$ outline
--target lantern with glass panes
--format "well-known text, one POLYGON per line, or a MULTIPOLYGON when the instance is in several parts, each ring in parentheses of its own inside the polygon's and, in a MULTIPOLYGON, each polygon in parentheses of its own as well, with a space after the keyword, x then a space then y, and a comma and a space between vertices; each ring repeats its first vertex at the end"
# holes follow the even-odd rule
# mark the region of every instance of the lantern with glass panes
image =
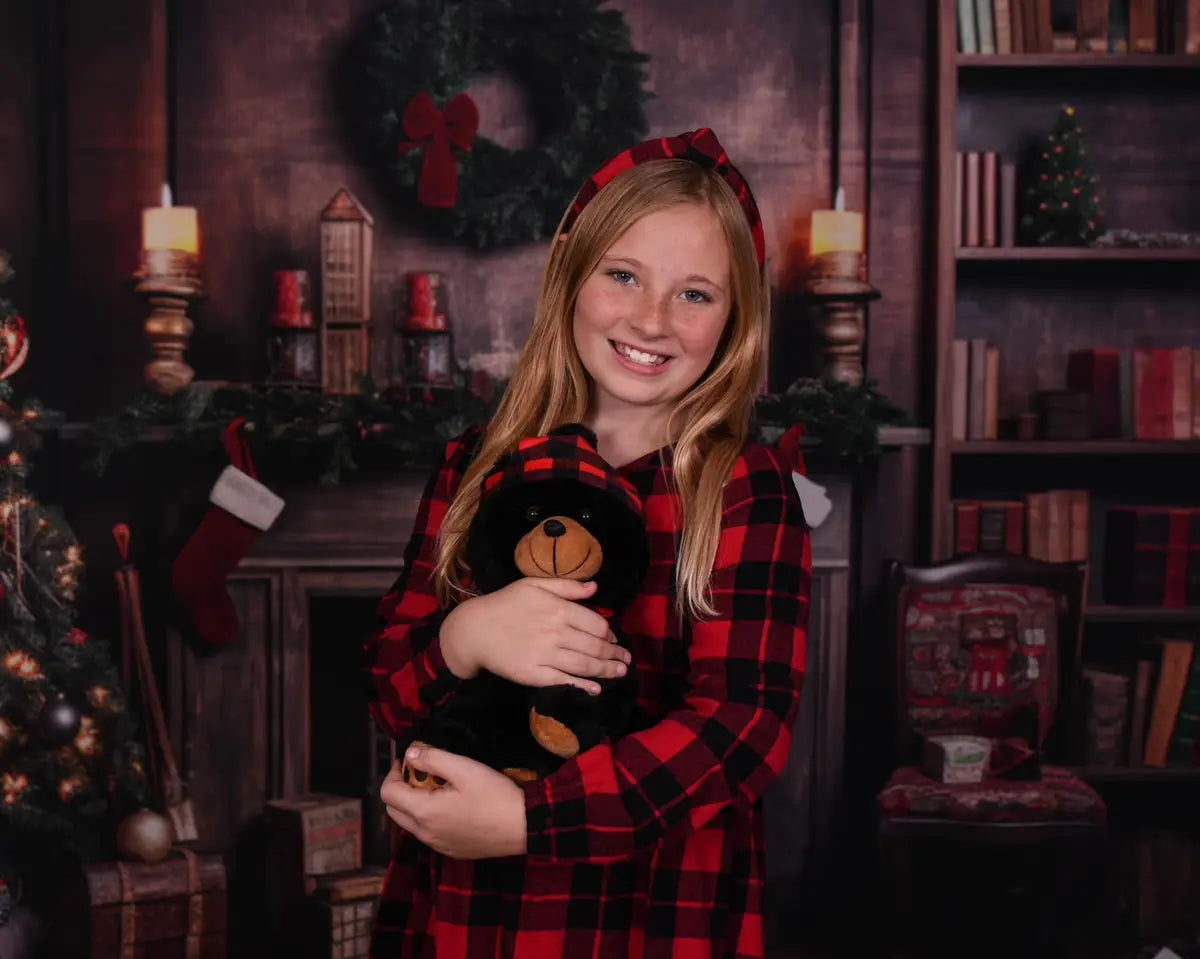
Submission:
POLYGON ((321 215, 321 286, 322 308, 321 344, 322 388, 326 393, 359 393, 359 377, 369 373, 369 333, 371 310, 370 288, 372 256, 373 218, 348 189, 340 188, 321 215))
POLYGON ((291 269, 276 271, 271 275, 274 301, 268 317, 269 328, 267 337, 268 381, 269 385, 299 388, 320 388, 321 380, 318 350, 318 331, 313 317, 309 276, 306 270, 291 269))
POLYGON ((448 387, 453 384, 453 336, 447 308, 447 288, 443 274, 435 272, 414 272, 407 275, 407 299, 397 312, 399 316, 393 339, 393 380, 410 393, 448 387))

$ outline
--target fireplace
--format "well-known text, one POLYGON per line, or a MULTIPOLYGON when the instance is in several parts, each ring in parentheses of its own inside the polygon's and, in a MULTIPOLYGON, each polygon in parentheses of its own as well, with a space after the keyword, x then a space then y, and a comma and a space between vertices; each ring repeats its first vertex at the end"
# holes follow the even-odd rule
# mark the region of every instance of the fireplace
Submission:
MULTIPOLYGON (((386 862, 386 837, 377 788, 391 761, 390 744, 368 720, 359 658, 362 642, 374 624, 375 604, 398 576, 425 476, 406 473, 352 481, 336 487, 301 487, 280 492, 288 503, 277 525, 263 537, 229 581, 242 627, 237 644, 217 652, 201 651, 176 634, 168 638, 170 721, 204 847, 230 852, 233 870, 241 869, 243 839, 268 800, 317 790, 364 799, 364 855, 367 862, 386 862)), ((813 536, 814 585, 809 634, 808 673, 788 768, 766 798, 768 883, 777 892, 796 888, 828 839, 841 784, 847 632, 851 561, 851 478, 834 475, 816 478, 827 486, 835 509, 813 536)))

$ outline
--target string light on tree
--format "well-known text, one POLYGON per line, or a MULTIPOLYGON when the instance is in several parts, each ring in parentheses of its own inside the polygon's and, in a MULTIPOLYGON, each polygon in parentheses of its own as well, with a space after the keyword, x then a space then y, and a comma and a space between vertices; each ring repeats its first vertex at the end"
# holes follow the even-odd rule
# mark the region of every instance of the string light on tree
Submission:
MULTIPOLYGON (((60 849, 86 861, 115 856, 117 824, 130 812, 149 800, 141 745, 137 742, 108 643, 91 637, 74 623, 73 599, 85 575, 85 555, 59 511, 44 506, 27 487, 41 432, 57 427, 56 419, 34 403, 16 404, 11 376, 30 352, 26 328, 11 302, 0 295, 0 505, 0 705, 0 749, 4 774, 0 778, 0 835, 15 838, 5 853, 17 862, 43 862, 60 849)), ((0 274, 8 273, 6 256, 0 254, 0 274)))

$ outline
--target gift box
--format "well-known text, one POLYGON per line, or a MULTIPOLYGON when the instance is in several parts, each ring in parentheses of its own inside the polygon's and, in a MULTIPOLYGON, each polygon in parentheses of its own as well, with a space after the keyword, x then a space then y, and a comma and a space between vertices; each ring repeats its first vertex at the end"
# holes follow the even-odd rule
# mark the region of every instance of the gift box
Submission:
MULTIPOLYGON (((312 793, 267 802, 264 808, 264 819, 267 830, 267 867, 264 892, 265 920, 274 941, 290 946, 299 929, 297 918, 307 910, 307 898, 314 888, 312 878, 362 870, 362 800, 322 793, 312 793)), ((296 949, 303 946, 304 942, 296 942, 296 949)), ((302 933, 300 940, 311 938, 302 933)), ((286 949, 283 954, 293 954, 286 949)))
POLYGON ((276 866, 299 878, 362 869, 362 800, 320 793, 311 793, 290 798, 270 801, 266 805, 265 813, 271 832, 276 866))
POLYGON ((987 769, 991 750, 991 741, 985 737, 969 735, 937 735, 924 738, 921 766, 921 772, 935 781, 946 783, 980 783, 987 769))
POLYGON ((380 867, 371 867, 364 871, 318 877, 309 880, 313 928, 310 945, 314 959, 367 959, 374 919, 383 887, 386 870, 380 867))
POLYGON ((49 931, 51 956, 69 959, 225 959, 227 946, 227 881, 224 860, 219 854, 199 853, 177 846, 166 860, 154 864, 114 861, 88 864, 63 893, 61 918, 49 931))

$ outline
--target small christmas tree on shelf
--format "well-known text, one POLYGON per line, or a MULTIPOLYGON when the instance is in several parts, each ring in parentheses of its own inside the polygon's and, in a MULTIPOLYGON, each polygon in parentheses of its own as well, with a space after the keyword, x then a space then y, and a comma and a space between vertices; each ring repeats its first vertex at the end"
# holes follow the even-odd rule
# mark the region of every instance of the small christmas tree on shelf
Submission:
POLYGON ((1060 112, 1054 128, 1032 151, 1029 166, 1029 178, 1024 190, 1021 223, 1022 240, 1026 245, 1049 246, 1085 246, 1104 232, 1104 214, 1097 186, 1098 178, 1091 173, 1075 108, 1066 105, 1060 112))
MULTIPOLYGON (((81 549, 60 513, 39 503, 27 486, 31 454, 36 450, 46 415, 34 403, 14 410, 12 376, 22 366, 29 349, 24 322, 10 301, 0 295, 0 860, 52 855, 57 850, 88 860, 111 852, 119 819, 147 802, 148 794, 142 754, 108 645, 75 626, 74 598, 84 569, 81 549)), ((11 277, 6 255, 0 250, 0 285, 11 277)))

